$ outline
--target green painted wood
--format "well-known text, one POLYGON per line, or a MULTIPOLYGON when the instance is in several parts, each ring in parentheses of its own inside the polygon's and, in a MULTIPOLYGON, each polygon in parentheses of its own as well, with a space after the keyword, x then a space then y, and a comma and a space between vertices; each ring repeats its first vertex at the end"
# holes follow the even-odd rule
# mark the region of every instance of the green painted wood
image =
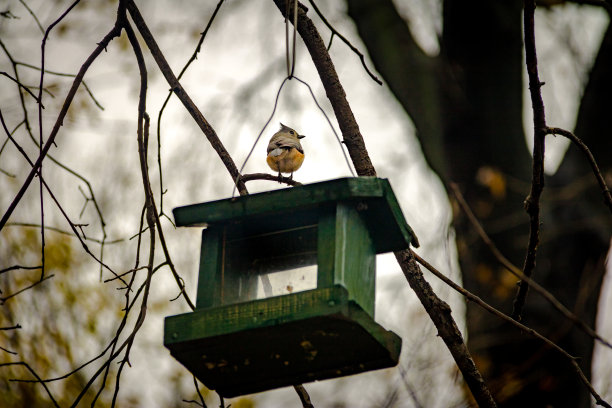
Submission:
POLYGON ((335 257, 335 266, 334 270, 335 282, 343 285, 349 291, 349 299, 356 301, 373 319, 375 306, 376 254, 368 229, 359 212, 352 205, 345 203, 338 203, 336 212, 335 257))
POLYGON ((359 213, 354 206, 348 203, 338 203, 334 209, 330 209, 321 214, 319 225, 318 248, 318 287, 330 287, 339 284, 348 289, 349 299, 356 302, 374 318, 375 292, 375 250, 368 229, 359 213))
POLYGON ((235 308, 225 307, 168 317, 165 326, 165 343, 173 355, 207 386, 226 398, 311 381, 359 373, 365 371, 397 365, 401 348, 401 339, 395 334, 384 329, 354 302, 348 300, 345 288, 338 287, 313 291, 317 313, 310 312, 313 306, 309 301, 304 302, 309 295, 303 292, 301 302, 294 295, 239 305, 235 308), (278 302, 288 301, 292 306, 290 313, 276 317, 282 324, 268 321, 248 322, 246 316, 257 317, 261 307, 276 309, 278 302), (234 324, 221 327, 207 328, 205 321, 219 322, 218 312, 234 324), (241 330, 235 330, 236 323, 241 330))
POLYGON ((317 278, 317 285, 322 288, 331 287, 335 284, 334 271, 335 267, 336 245, 336 209, 335 206, 324 209, 319 215, 318 227, 317 258, 318 275, 317 278))
POLYGON ((379 253, 408 248, 411 242, 417 244, 414 234, 406 222, 388 181, 389 180, 370 177, 360 177, 356 178, 344 178, 234 198, 180 207, 173 210, 176 226, 191 226, 241 222, 241 228, 248 228, 252 225, 264 226, 273 225, 270 229, 287 229, 296 227, 302 219, 317 220, 317 212, 322 208, 339 201, 352 201, 358 203, 368 226, 372 228, 372 237, 378 254, 379 253))
POLYGON ((204 338, 217 336, 257 328, 275 326, 324 314, 335 313, 347 313, 349 299, 347 289, 341 286, 334 286, 282 296, 256 300, 248 302, 203 309, 189 313, 167 317, 165 321, 165 345, 180 344, 204 338))
POLYGON ((174 210, 175 219, 177 226, 201 225, 232 220, 239 218, 270 213, 287 211, 299 207, 316 206, 323 203, 362 197, 383 197, 383 190, 379 179, 369 177, 362 178, 344 178, 328 181, 244 196, 181 207, 174 210))
POLYGON ((178 208, 174 210, 177 225, 209 225, 203 233, 196 310, 191 313, 168 317, 165 322, 164 342, 174 356, 210 388, 217 389, 223 396, 231 396, 314 380, 335 377, 396 365, 402 343, 397 335, 384 329, 374 321, 375 291, 375 253, 407 248, 410 243, 418 245, 387 180, 374 178, 346 178, 294 188, 178 208), (317 264, 317 289, 255 300, 264 281, 298 267, 317 264))
POLYGON ((212 226, 202 231, 202 242, 201 247, 199 273, 197 291, 196 308, 199 309, 213 306, 219 302, 218 295, 220 291, 220 282, 218 279, 218 272, 221 268, 223 236, 223 228, 212 226))

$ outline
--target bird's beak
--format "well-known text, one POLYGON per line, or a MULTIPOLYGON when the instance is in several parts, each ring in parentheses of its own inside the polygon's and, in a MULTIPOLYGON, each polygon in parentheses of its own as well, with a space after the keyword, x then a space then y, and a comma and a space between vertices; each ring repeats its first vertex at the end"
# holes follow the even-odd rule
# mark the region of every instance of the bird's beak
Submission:
POLYGON ((297 139, 301 139, 307 136, 303 135, 298 135, 297 137, 299 138, 297 139))

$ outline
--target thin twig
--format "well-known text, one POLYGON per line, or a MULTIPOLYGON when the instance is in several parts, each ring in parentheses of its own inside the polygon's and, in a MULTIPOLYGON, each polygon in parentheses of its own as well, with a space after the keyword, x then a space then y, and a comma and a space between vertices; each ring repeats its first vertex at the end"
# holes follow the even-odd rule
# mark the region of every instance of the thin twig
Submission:
POLYGON ((21 361, 22 362, 16 362, 2 363, 1 362, 0 367, 5 367, 15 365, 21 365, 27 368, 28 370, 36 379, 34 382, 40 383, 43 387, 47 393, 47 394, 51 400, 53 402, 54 406, 59 408, 59 406, 57 402, 54 398, 46 384, 44 382, 34 370, 25 362, 21 361))
POLYGON ((42 26, 40 22, 35 14, 30 8, 24 0, 19 0, 22 4, 27 10, 33 18, 35 21, 40 31, 44 34, 45 31, 42 26))
MULTIPOLYGON (((187 294, 185 286, 172 261, 165 239, 159 214, 155 206, 154 198, 146 169, 146 153, 145 156, 141 161, 141 165, 144 179, 143 180, 147 194, 147 223, 149 228, 155 230, 154 226, 155 224, 162 248, 168 265, 178 285, 185 300, 191 309, 195 311, 195 306, 187 294)), ((146 41, 158 64, 162 71, 166 70, 165 75, 170 83, 169 76, 173 77, 173 74, 156 44, 144 21, 132 1, 128 0, 127 7, 131 15, 143 38, 149 39, 146 41)), ((144 130, 146 135, 146 144, 148 144, 148 123, 149 119, 144 110, 144 106, 140 106, 145 102, 142 88, 139 109, 142 109, 142 119, 147 122, 144 130)), ((226 163, 234 166, 233 161, 219 140, 217 138, 218 145, 217 147, 225 152, 231 162, 226 163)), ((142 77, 144 68, 144 61, 138 57, 139 65, 142 77)), ((193 103, 187 94, 183 93, 184 99, 179 94, 179 99, 193 103)), ((143 131, 142 127, 145 123, 139 120, 139 131, 143 131)), ((246 188, 243 183, 239 183, 239 189, 241 185, 246 193, 246 188)), ((204 118, 200 112, 199 117, 205 122, 204 118)), ((134 47, 137 43, 133 45, 136 54, 138 49, 134 47)), ((180 87, 175 77, 174 80, 180 87)), ((210 129, 214 134, 214 129, 210 129)), ((198 108, 193 105, 196 110, 198 108)))
POLYGON ((29 87, 24 85, 19 81, 15 78, 3 71, 0 74, 5 76, 14 82, 21 88, 23 89, 36 100, 36 102, 42 105, 41 102, 37 96, 31 91, 30 91, 29 87))
MULTIPOLYGON (((79 234, 74 223, 70 219, 65 211, 44 179, 41 176, 41 180, 47 191, 47 192, 68 223, 84 250, 97 262, 104 268, 116 276, 117 275, 112 269, 93 254, 79 234)), ((21 146, 17 143, 9 132, 3 117, 1 110, 0 111, 0 122, 2 125, 9 138, 32 167, 34 168, 34 164, 21 146)))
POLYGON ((0 274, 8 272, 12 270, 24 269, 25 270, 34 270, 41 269, 41 266, 29 266, 13 265, 13 266, 5 268, 0 270, 0 274))
MULTIPOLYGON (((343 88, 325 45, 312 21, 300 7, 298 22, 298 31, 304 42, 310 54, 334 111, 343 136, 343 140, 358 175, 363 176, 376 176, 376 172, 368 153, 365 144, 343 88)), ((395 252, 396 257, 408 281, 431 318, 452 355, 477 403, 482 407, 495 407, 496 405, 489 390, 469 353, 461 334, 451 314, 450 307, 438 297, 424 278, 409 250, 395 252)), ((283 16, 285 13, 285 5, 283 0, 273 0, 283 16)))
POLYGON ((309 395, 303 385, 299 384, 298 385, 294 385, 294 388, 302 404, 303 408, 314 408, 314 406, 311 401, 309 395))
POLYGON ((9 354, 16 355, 20 354, 19 353, 12 351, 0 346, 0 350, 1 350, 9 354))
MULTIPOLYGON (((95 238, 84 236, 77 235, 78 237, 86 241, 95 243, 108 245, 120 243, 125 241, 125 239, 121 238, 110 241, 106 241, 95 238)), ((74 231, 72 232, 68 231, 55 227, 49 226, 45 226, 45 229, 51 231, 61 234, 73 237, 77 236, 74 231)), ((38 224, 31 223, 11 222, 6 224, 6 227, 17 227, 15 226, 24 227, 38 228, 42 227, 38 224)), ((88 224, 73 224, 76 226, 85 226, 88 224)))
MULTIPOLYGON (((93 375, 89 382, 81 392, 84 394, 86 390, 95 380, 102 370, 109 365, 111 361, 115 359, 126 345, 129 338, 117 348, 115 352, 115 346, 119 339, 119 337, 127 322, 127 319, 133 307, 145 287, 141 286, 136 292, 134 298, 130 304, 124 309, 125 313, 113 338, 110 342, 99 354, 67 373, 60 376, 46 379, 39 381, 45 383, 59 381, 67 378, 104 356, 108 350, 112 348, 111 355, 107 361, 100 367, 97 373, 93 375)), ((25 383, 40 382, 36 380, 16 379, 11 379, 8 381, 17 382, 23 382, 25 383)))
POLYGON ((175 76, 146 24, 133 0, 126 0, 128 10, 135 24, 148 47, 160 70, 174 92, 203 132, 230 174, 233 180, 238 180, 238 189, 241 195, 247 194, 246 186, 238 179, 240 175, 238 170, 231 156, 227 151, 214 130, 202 114, 175 76))
POLYGON ((81 67, 73 82, 51 132, 47 140, 31 170, 19 191, 0 221, 0 231, 2 229, 23 197, 34 177, 38 172, 46 155, 53 144, 70 106, 85 74, 93 62, 109 44, 111 40, 120 35, 121 28, 117 21, 114 26, 97 46, 81 67))
MULTIPOLYGON (((158 114, 157 121, 157 148, 158 168, 160 184, 160 199, 159 203, 160 213, 164 215, 163 206, 163 196, 164 192, 163 183, 163 176, 161 160, 161 121, 163 113, 173 93, 171 88, 158 114)), ((216 16, 225 0, 219 0, 204 30, 200 35, 200 38, 196 47, 193 53, 178 75, 177 80, 180 80, 192 62, 196 60, 208 32, 216 16)))
POLYGON ((200 406, 201 406, 205 408, 208 406, 205 403, 204 398, 200 391, 197 379, 194 374, 193 378, 194 386, 196 390, 198 396, 200 400, 200 406))
MULTIPOLYGON (((531 277, 535 268, 537 251, 540 238, 540 199, 544 186, 544 160, 546 127, 545 110, 541 94, 541 88, 544 84, 540 81, 538 72, 534 22, 535 0, 524 0, 524 29, 526 62, 533 115, 533 125, 534 135, 531 190, 524 204, 530 219, 530 228, 529 237, 523 269, 524 276, 531 277)), ((513 304, 512 317, 520 322, 522 312, 526 299, 529 287, 526 281, 521 281, 513 304)))
POLYGON ((10 299, 30 289, 55 276, 55 275, 52 274, 44 277, 29 285, 7 296, 0 297, 0 305, 4 304, 10 299))
POLYGON ((359 58, 365 70, 368 74, 377 84, 382 86, 383 82, 367 67, 365 60, 365 56, 354 46, 342 35, 330 24, 323 14, 319 9, 313 0, 309 0, 315 11, 324 23, 330 30, 332 32, 332 36, 330 38, 329 45, 325 48, 329 51, 331 46, 333 37, 336 36, 340 38, 359 58))
POLYGON ((266 173, 252 173, 250 174, 243 174, 241 177, 242 181, 246 182, 254 180, 263 180, 276 181, 280 183, 284 183, 291 186, 300 186, 303 184, 294 180, 289 177, 274 175, 266 173))
POLYGON ((560 302, 548 291, 537 282, 523 274, 523 272, 506 258, 496 246, 486 232, 465 200, 456 183, 450 183, 451 189, 456 198, 459 205, 462 209, 477 232, 480 237, 500 264, 515 276, 524 281, 532 288, 543 297, 556 309, 569 320, 575 324, 588 335, 597 340, 607 347, 612 348, 612 344, 601 336, 580 319, 560 302))
POLYGON ((612 408, 606 401, 602 400, 598 393, 594 389, 580 368, 577 363, 578 358, 571 355, 561 347, 535 330, 522 324, 518 321, 500 311, 482 300, 478 297, 454 282, 438 270, 417 254, 411 251, 416 260, 438 278, 469 300, 477 304, 487 311, 525 332, 539 339, 568 359, 579 376, 581 380, 589 390, 597 402, 597 404, 608 408, 612 408))
POLYGON ((599 185, 602 191, 605 203, 612 212, 612 195, 610 190, 606 183, 606 182, 593 155, 588 147, 581 139, 571 132, 560 128, 555 128, 554 127, 545 129, 547 134, 560 135, 566 137, 575 144, 583 151, 587 158, 599 185))
POLYGON ((6 327, 0 327, 0 330, 10 330, 21 329, 22 327, 21 325, 17 324, 17 325, 6 327))
MULTIPOLYGON (((83 79, 82 84, 85 90, 88 94, 96 106, 101 110, 106 110, 101 104, 95 97, 93 93, 87 84, 88 83, 83 79)), ((72 74, 55 71, 44 69, 44 73, 57 76, 74 78, 78 74, 72 74)), ((31 64, 23 62, 17 61, 16 60, 15 65, 20 65, 32 69, 36 70, 41 71, 41 68, 31 64)))

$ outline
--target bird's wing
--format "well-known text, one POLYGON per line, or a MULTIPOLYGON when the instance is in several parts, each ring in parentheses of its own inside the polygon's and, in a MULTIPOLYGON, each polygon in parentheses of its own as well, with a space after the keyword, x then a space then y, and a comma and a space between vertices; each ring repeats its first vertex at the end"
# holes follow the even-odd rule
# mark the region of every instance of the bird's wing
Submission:
MULTIPOLYGON (((299 151, 303 153, 302 147, 298 139, 281 133, 273 136, 268 145, 267 150, 267 154, 276 149, 288 149, 295 148, 299 151)), ((276 155, 280 154, 283 151, 281 150, 276 155)))

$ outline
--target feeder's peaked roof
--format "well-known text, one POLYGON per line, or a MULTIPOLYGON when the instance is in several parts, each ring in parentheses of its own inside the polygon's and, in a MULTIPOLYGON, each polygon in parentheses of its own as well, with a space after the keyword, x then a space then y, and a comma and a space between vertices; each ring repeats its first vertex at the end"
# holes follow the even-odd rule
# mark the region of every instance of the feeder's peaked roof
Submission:
POLYGON ((313 220, 319 210, 340 201, 354 203, 367 225, 375 245, 377 253, 406 249, 411 244, 416 247, 420 245, 414 233, 406 221, 388 180, 374 177, 359 177, 355 178, 343 178, 227 199, 178 207, 173 210, 176 226, 204 226, 240 222, 247 223, 252 220, 275 214, 275 224, 281 229, 283 220, 287 220, 287 227, 294 227, 296 220, 313 220), (291 217, 283 217, 283 213, 289 215, 291 217))

